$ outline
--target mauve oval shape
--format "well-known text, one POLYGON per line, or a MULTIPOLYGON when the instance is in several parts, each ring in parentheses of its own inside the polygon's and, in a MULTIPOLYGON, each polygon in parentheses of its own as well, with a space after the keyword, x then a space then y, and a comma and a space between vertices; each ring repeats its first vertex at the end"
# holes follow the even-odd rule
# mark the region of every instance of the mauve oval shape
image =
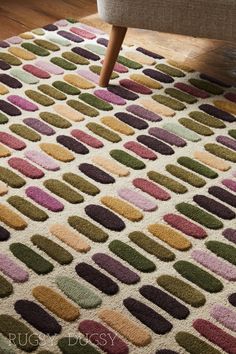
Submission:
POLYGON ((236 151, 236 140, 233 139, 229 137, 220 135, 216 137, 216 141, 236 151))
POLYGON ((25 282, 29 279, 29 275, 27 271, 25 270, 20 266, 13 260, 11 258, 4 254, 0 254, 0 269, 5 275, 9 277, 15 282, 21 283, 25 282))
POLYGON ((92 258, 95 262, 95 263, 105 270, 110 274, 122 282, 126 284, 133 284, 137 283, 140 279, 140 277, 136 273, 132 271, 127 267, 123 265, 123 264, 112 257, 106 254, 102 253, 97 253, 92 256, 92 258))
POLYGON ((179 83, 175 83, 174 86, 182 91, 192 95, 199 98, 206 98, 210 97, 210 94, 204 91, 199 89, 196 87, 186 84, 187 83, 177 82, 179 83))
POLYGON ((77 70, 77 73, 81 76, 97 84, 99 83, 99 75, 88 70, 77 70))
POLYGON ((155 203, 143 196, 139 193, 132 190, 128 188, 123 188, 118 190, 118 195, 122 198, 128 201, 132 204, 136 206, 145 211, 153 211, 157 209, 157 207, 156 203, 155 203))
POLYGON ((27 300, 18 300, 14 305, 15 310, 22 318, 39 331, 47 335, 51 336, 60 333, 62 328, 60 324, 48 313, 40 306, 37 304, 31 301, 27 300))
POLYGON ((39 151, 35 150, 29 150, 25 152, 25 157, 34 162, 40 166, 41 166, 47 170, 52 171, 56 171, 60 169, 60 167, 52 158, 45 154, 39 151))
POLYGON ((146 147, 134 141, 129 141, 124 144, 124 147, 131 151, 135 153, 139 156, 143 158, 151 160, 155 160, 157 157, 155 153, 153 151, 146 147))
POLYGON ((41 134, 49 136, 55 134, 55 130, 49 126, 45 123, 35 118, 26 118, 22 121, 26 124, 41 134))
POLYGON ((104 144, 98 139, 94 137, 89 134, 88 134, 83 131, 78 129, 74 129, 73 131, 72 129, 71 135, 75 137, 77 139, 90 146, 94 148, 100 148, 104 146, 104 144))
POLYGON ((60 67, 52 63, 41 60, 40 60, 35 63, 39 68, 48 72, 48 73, 56 75, 60 75, 64 73, 64 70, 60 67))
POLYGON ((151 94, 152 92, 153 91, 149 88, 134 81, 129 79, 123 79, 119 81, 120 85, 121 85, 126 88, 137 93, 144 94, 151 94))
POLYGON ((13 136, 12 135, 5 132, 0 132, 0 142, 15 150, 23 150, 26 146, 26 144, 24 142, 17 138, 13 136))
POLYGON ((56 199, 38 187, 35 187, 31 186, 26 189, 26 195, 37 203, 51 211, 56 212, 62 211, 64 209, 64 205, 56 199))
POLYGON ((121 219, 115 214, 108 209, 105 208, 99 205, 91 204, 87 206, 86 205, 85 210, 86 214, 92 218, 95 221, 99 223, 103 226, 111 230, 116 231, 121 231, 125 228, 125 224, 122 219, 121 219))
POLYGON ((205 238, 207 235, 206 231, 201 227, 188 220, 181 216, 176 214, 165 214, 163 218, 169 225, 186 234, 186 235, 201 239, 201 238, 205 238))
POLYGON ((158 200, 168 200, 171 198, 170 194, 165 191, 165 190, 158 186, 154 183, 150 181, 143 178, 137 178, 133 180, 133 185, 137 188, 150 195, 153 197, 158 200))
POLYGON ((160 116, 149 110, 141 106, 137 105, 129 105, 131 106, 127 106, 126 109, 127 111, 132 113, 136 115, 149 121, 161 121, 162 119, 160 116))
POLYGON ((153 127, 148 130, 148 133, 168 143, 168 144, 180 147, 184 147, 186 145, 186 141, 183 139, 174 134, 169 132, 166 130, 161 128, 153 127))
POLYGON ((17 95, 11 95, 7 97, 8 101, 9 101, 17 106, 22 109, 28 111, 36 111, 38 110, 38 106, 35 104, 29 101, 28 100, 17 95))
POLYGON ((85 40, 82 39, 82 38, 72 33, 62 30, 57 32, 60 36, 61 36, 69 40, 74 42, 79 43, 85 40))
POLYGON ((108 102, 119 105, 123 105, 126 104, 126 101, 121 97, 107 90, 98 89, 100 90, 95 90, 94 93, 96 96, 108 102))
POLYGON ((8 160, 9 165, 27 177, 34 179, 39 179, 43 177, 44 176, 44 172, 31 164, 25 160, 21 158, 15 157, 13 157, 8 160))
POLYGON ((42 79, 46 79, 50 78, 50 74, 44 70, 41 69, 35 66, 30 64, 27 64, 23 66, 23 69, 28 72, 37 77, 42 79))
POLYGON ((83 320, 79 325, 79 331, 90 338, 91 342, 95 343, 100 349, 108 354, 127 354, 129 353, 129 349, 126 343, 113 332, 111 331, 100 323, 93 320, 83 320), (100 336, 104 335, 105 333, 106 338, 113 338, 113 341, 106 341, 105 346, 104 343, 99 343, 96 338, 101 338, 98 336, 100 336), (96 336, 92 335, 96 332, 96 336))

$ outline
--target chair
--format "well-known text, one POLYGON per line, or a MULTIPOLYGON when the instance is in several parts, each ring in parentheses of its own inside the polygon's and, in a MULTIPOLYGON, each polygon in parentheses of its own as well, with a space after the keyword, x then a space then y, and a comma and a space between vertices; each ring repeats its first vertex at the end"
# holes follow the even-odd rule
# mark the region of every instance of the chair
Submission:
POLYGON ((220 39, 224 40, 235 41, 236 37, 236 28, 235 24, 236 18, 236 0, 97 0, 98 8, 98 12, 101 18, 112 25, 109 42, 104 61, 100 77, 99 85, 105 87, 107 86, 128 27, 156 30, 162 32, 174 33, 198 37, 220 39))

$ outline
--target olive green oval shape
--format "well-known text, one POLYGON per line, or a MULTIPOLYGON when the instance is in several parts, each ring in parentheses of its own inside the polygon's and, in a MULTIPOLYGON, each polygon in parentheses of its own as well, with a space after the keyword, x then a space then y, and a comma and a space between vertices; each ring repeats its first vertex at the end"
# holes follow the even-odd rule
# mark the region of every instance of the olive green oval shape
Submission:
POLYGON ((0 352, 3 354, 15 354, 15 352, 13 348, 13 344, 12 346, 8 339, 6 339, 0 332, 0 352))
POLYGON ((190 78, 189 81, 192 85, 211 94, 216 95, 220 95, 224 93, 224 91, 222 88, 215 84, 211 83, 207 81, 202 80, 193 78, 190 78))
POLYGON ((33 142, 36 142, 41 140, 41 136, 33 130, 21 124, 13 124, 9 126, 9 129, 14 133, 22 137, 23 138, 33 142))
POLYGON ((31 269, 36 273, 40 275, 41 274, 47 274, 53 270, 53 265, 48 261, 40 255, 27 246, 21 243, 12 243, 9 247, 14 256, 24 263, 27 267, 31 269))
POLYGON ((34 43, 37 45, 47 50, 53 51, 57 51, 60 50, 60 47, 53 43, 42 39, 36 39, 35 38, 34 43))
POLYGON ((117 240, 113 240, 109 245, 109 249, 115 254, 122 259, 127 262, 136 269, 142 272, 151 272, 155 270, 156 268, 155 264, 137 251, 135 249, 121 241, 117 240))
POLYGON ((147 236, 143 233, 138 231, 131 232, 128 237, 131 241, 144 250, 150 254, 154 255, 155 256, 159 259, 166 262, 173 261, 175 258, 175 254, 169 250, 165 247, 159 244, 147 236))
POLYGON ((61 91, 69 95, 79 95, 79 94, 81 91, 77 88, 63 81, 56 81, 52 83, 53 87, 57 88, 56 89, 61 91))
POLYGON ((81 307, 86 309, 90 309, 98 307, 102 303, 102 299, 86 286, 69 277, 65 276, 60 276, 56 278, 56 283, 60 290, 73 301, 76 303, 81 307))
POLYGON ((197 266, 187 261, 177 261, 173 266, 179 274, 180 274, 185 278, 191 282, 195 284, 206 291, 210 292, 211 293, 216 293, 222 290, 223 289, 223 285, 219 280, 209 273, 197 266))
POLYGON ((207 248, 218 256, 235 265, 236 265, 236 249, 234 246, 226 244, 222 242, 216 241, 208 241, 205 243, 207 248))
POLYGON ((55 99, 60 100, 64 100, 68 97, 66 95, 59 91, 55 88, 49 85, 43 84, 38 86, 38 89, 45 94, 55 99))
POLYGON ((221 158, 232 162, 236 162, 236 152, 230 149, 214 143, 208 143, 204 145, 204 146, 207 151, 221 158))
POLYGON ((70 187, 68 186, 64 183, 58 180, 54 179, 49 179, 43 182, 44 186, 53 193, 62 198, 70 203, 75 204, 83 202, 84 200, 83 196, 81 195, 70 187))
POLYGON ((192 306, 197 308, 204 305, 206 301, 206 299, 204 295, 199 291, 187 283, 176 277, 168 275, 162 275, 157 278, 157 282, 160 286, 173 295, 184 301, 186 303, 191 305, 192 306))
POLYGON ((82 192, 86 193, 86 194, 94 196, 98 194, 101 191, 97 187, 82 177, 76 174, 72 173, 67 173, 63 174, 63 179, 68 183, 82 192))
POLYGON ((65 129, 71 127, 71 123, 62 117, 56 114, 47 112, 41 112, 39 115, 41 119, 42 119, 49 124, 54 126, 58 128, 65 129))
POLYGON ((232 129, 228 131, 228 133, 232 138, 236 139, 236 129, 232 129))
POLYGON ((8 116, 6 116, 2 113, 0 111, 0 124, 5 124, 9 121, 7 117, 8 116))
POLYGON ((204 226, 205 226, 210 229, 219 229, 223 227, 223 223, 212 215, 195 206, 188 203, 183 202, 178 204, 175 207, 179 212, 193 220, 204 226))
POLYGON ((22 64, 21 60, 14 56, 8 53, 5 53, 1 52, 0 55, 0 59, 1 59, 8 63, 9 65, 18 66, 22 64))
POLYGON ((104 231, 87 220, 83 218, 76 216, 72 216, 68 218, 68 223, 75 229, 91 240, 95 242, 105 242, 108 238, 108 234, 104 232, 104 231))
POLYGON ((160 64, 155 65, 155 68, 171 76, 176 77, 184 77, 185 75, 182 71, 178 69, 162 63, 160 64))
POLYGON ((78 67, 76 65, 60 57, 54 57, 50 59, 51 62, 56 65, 66 70, 74 70, 78 67))
POLYGON ((204 341, 194 335, 187 332, 181 331, 176 334, 175 338, 177 343, 188 352, 191 354, 221 354, 221 352, 214 348, 210 345, 204 341))
POLYGON ((178 194, 183 194, 187 192, 188 191, 187 187, 186 187, 173 179, 169 177, 154 171, 149 171, 147 174, 150 179, 159 184, 174 192, 178 194))
POLYGON ((20 349, 27 352, 31 352, 37 349, 39 345, 40 341, 38 336, 32 332, 28 326, 27 326, 22 322, 8 315, 3 314, 1 315, 0 316, 0 332, 7 338, 15 345, 20 349))
POLYGON ((89 64, 89 61, 85 58, 81 56, 78 54, 71 52, 64 52, 63 54, 62 52, 62 57, 68 60, 69 61, 73 62, 74 64, 87 65, 89 64))
POLYGON ((198 111, 194 111, 189 113, 189 116, 193 119, 201 123, 210 127, 217 128, 225 128, 225 126, 224 122, 217 118, 209 115, 207 113, 198 111))
POLYGON ((13 287, 4 277, 0 275, 0 298, 4 298, 10 296, 13 292, 13 287))
POLYGON ((68 105, 76 110, 81 113, 87 116, 94 117, 98 116, 99 114, 99 112, 95 109, 90 106, 87 105, 79 101, 74 100, 71 100, 67 101, 67 103, 68 105))
MULTIPOLYGON (((102 68, 102 66, 96 65, 91 65, 89 68, 92 72, 97 74, 100 75, 102 68)), ((115 72, 113 71, 111 75, 111 79, 114 79, 119 77, 119 75, 115 72)))
POLYGON ((214 133, 210 128, 196 122, 188 118, 180 118, 179 121, 179 123, 183 125, 185 127, 201 135, 206 136, 210 136, 214 134, 214 133))
POLYGON ((28 217, 32 220, 37 221, 44 221, 48 219, 48 215, 42 210, 27 200, 19 196, 12 196, 7 199, 8 203, 14 207, 20 212, 24 215, 28 217))
POLYGON ((81 100, 90 105, 100 110, 108 111, 113 109, 113 106, 109 103, 89 93, 81 93, 79 97, 81 100))
POLYGON ((197 161, 185 156, 177 159, 177 162, 181 165, 199 174, 208 178, 214 179, 214 178, 218 177, 218 173, 217 173, 208 167, 202 164, 197 161))
POLYGON ((197 101, 196 97, 193 96, 180 90, 173 88, 167 88, 166 90, 165 88, 165 93, 176 99, 180 101, 185 102, 189 104, 193 104, 193 103, 197 102, 197 101))
POLYGON ((44 251, 46 254, 57 262, 62 265, 66 265, 71 263, 73 261, 73 257, 69 252, 59 245, 53 241, 52 241, 46 237, 39 235, 33 235, 31 238, 32 243, 37 246, 40 250, 44 251))
POLYGON ((153 99, 161 104, 162 104, 174 110, 180 111, 186 108, 185 104, 177 100, 164 95, 160 95, 156 94, 152 96, 153 99))
POLYGON ((32 90, 26 90, 25 93, 29 98, 38 103, 44 106, 50 106, 54 104, 55 103, 53 99, 39 92, 32 90))
POLYGON ((116 133, 106 128, 99 124, 95 123, 88 123, 86 126, 89 130, 101 137, 105 139, 114 143, 121 141, 121 137, 116 133))
POLYGON ((16 174, 12 171, 4 167, 0 166, 0 180, 1 180, 11 187, 14 188, 20 188, 26 184, 26 182, 23 178, 16 174))
POLYGON ((143 66, 141 64, 134 61, 123 56, 119 55, 118 54, 117 62, 129 68, 134 69, 141 69, 143 66))
POLYGON ((174 176, 182 180, 183 181, 188 183, 193 186, 198 188, 203 187, 206 183, 206 181, 202 178, 193 173, 186 170, 180 167, 171 164, 167 164, 169 165, 166 165, 166 170, 174 176))
POLYGON ((116 160, 122 164, 135 170, 139 170, 145 168, 145 164, 140 160, 134 157, 122 150, 115 149, 117 150, 111 150, 110 153, 111 157, 112 157, 116 160))
POLYGON ((78 336, 74 337, 70 337, 72 336, 68 337, 65 337, 58 340, 58 346, 63 354, 100 354, 100 352, 93 347, 93 346, 89 344, 87 340, 86 341, 81 338, 78 338, 78 336), (70 344, 73 343, 73 346, 70 344))
POLYGON ((51 53, 49 51, 39 46, 29 42, 23 42, 21 45, 23 48, 39 56, 47 56, 51 53))

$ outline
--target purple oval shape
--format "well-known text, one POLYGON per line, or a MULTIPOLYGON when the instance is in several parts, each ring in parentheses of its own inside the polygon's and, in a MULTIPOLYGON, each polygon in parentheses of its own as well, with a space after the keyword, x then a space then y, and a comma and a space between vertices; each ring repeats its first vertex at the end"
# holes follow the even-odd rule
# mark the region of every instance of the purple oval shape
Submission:
POLYGON ((232 122, 236 121, 236 117, 235 117, 231 114, 216 107, 212 105, 208 104, 203 104, 199 106, 199 110, 200 109, 206 113, 210 115, 220 119, 224 121, 231 122, 232 122))
POLYGON ((26 195, 37 203, 51 211, 56 212, 62 211, 64 209, 64 205, 56 199, 41 189, 40 188, 31 186, 26 189, 26 195))
POLYGON ((149 134, 154 136, 170 144, 178 147, 182 147, 186 146, 186 144, 185 140, 172 133, 171 133, 164 129, 155 127, 154 128, 150 128, 148 131, 149 134))
POLYGON ((51 135, 55 134, 55 130, 49 126, 45 123, 35 118, 25 118, 23 121, 24 123, 32 128, 38 132, 44 135, 50 136, 51 135))
POLYGON ((130 100, 135 100, 139 98, 139 96, 137 94, 122 87, 117 85, 109 85, 107 89, 114 94, 115 94, 125 99, 130 100))
POLYGON ((140 117, 150 121, 161 121, 162 119, 161 117, 153 112, 146 109, 141 106, 137 105, 131 105, 127 107, 126 108, 127 111, 132 113, 140 117))
POLYGON ((101 58, 97 55, 83 48, 79 47, 76 47, 72 48, 72 50, 73 52, 82 56, 86 58, 87 59, 96 61, 100 59, 101 58))
POLYGON ((236 150, 236 140, 233 139, 229 137, 220 135, 221 136, 217 136, 216 141, 234 150, 236 150))
POLYGON ((27 271, 26 271, 13 260, 11 258, 4 254, 0 254, 0 269, 5 275, 9 277, 14 281, 20 283, 26 282, 29 278, 29 275, 27 271))
POLYGON ((17 106, 22 109, 28 111, 36 111, 38 110, 38 106, 35 104, 29 101, 24 98, 17 95, 11 95, 7 97, 8 101, 9 101, 17 106))
POLYGON ((78 43, 85 41, 80 37, 72 33, 62 30, 57 32, 60 36, 61 36, 71 41, 78 43))
POLYGON ((123 264, 112 257, 106 254, 102 253, 97 253, 92 256, 92 258, 98 266, 105 270, 110 274, 122 282, 129 285, 129 284, 133 284, 137 283, 140 279, 140 278, 136 273, 132 271, 127 267, 123 265, 123 264))
POLYGON ((150 77, 155 80, 165 83, 170 83, 174 82, 174 79, 170 76, 159 71, 152 69, 144 69, 143 72, 146 75, 150 77))
POLYGON ((11 88, 17 89, 15 88, 21 88, 22 86, 21 82, 7 74, 0 74, 0 82, 1 82, 11 88))
POLYGON ((119 81, 120 85, 128 89, 137 93, 144 94, 151 94, 152 92, 152 90, 146 86, 145 86, 134 81, 129 79, 123 79, 119 81))
POLYGON ((121 231, 125 228, 125 224, 121 218, 111 211, 99 205, 91 204, 85 207, 85 213, 95 221, 99 223, 103 226, 113 231, 121 231))
POLYGON ((7 114, 11 116, 16 116, 21 115, 21 111, 16 107, 9 103, 3 100, 0 100, 0 111, 2 111, 7 114))
POLYGON ((99 90, 94 91, 94 94, 98 97, 108 102, 119 105, 123 105, 126 104, 126 100, 121 97, 107 90, 97 89, 99 90))
POLYGON ((11 68, 11 66, 9 64, 2 60, 0 60, 0 69, 3 70, 7 70, 11 68))
POLYGON ((60 167, 52 158, 45 154, 39 151, 35 150, 29 150, 25 152, 25 157, 47 170, 52 171, 56 171, 60 169, 60 167))

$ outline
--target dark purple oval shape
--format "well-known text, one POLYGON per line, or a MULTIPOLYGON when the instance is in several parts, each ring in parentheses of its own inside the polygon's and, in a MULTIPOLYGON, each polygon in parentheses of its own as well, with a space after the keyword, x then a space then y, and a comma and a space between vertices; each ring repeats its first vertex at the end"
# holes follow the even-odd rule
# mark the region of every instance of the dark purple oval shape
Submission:
POLYGON ((7 74, 0 74, 0 82, 1 82, 9 87, 16 89, 17 88, 21 88, 22 86, 21 82, 7 74))
POLYGON ((0 69, 3 70, 7 70, 11 68, 11 66, 9 64, 2 60, 0 60, 0 69))
POLYGON ((236 117, 235 117, 231 114, 218 108, 209 104, 203 104, 199 106, 199 110, 200 109, 206 113, 210 115, 220 119, 224 121, 232 122, 236 121, 236 117))
POLYGON ((73 52, 82 56, 90 60, 92 60, 96 61, 100 59, 101 58, 97 55, 83 48, 79 47, 76 47, 72 48, 72 50, 73 52))
POLYGON ((137 140, 141 143, 145 145, 151 149, 163 155, 170 155, 174 154, 174 150, 168 145, 161 141, 150 136, 145 135, 141 135, 137 137, 137 140))
POLYGON ((135 100, 139 98, 139 96, 133 92, 126 89, 120 86, 114 85, 109 85, 107 89, 111 92, 125 99, 130 100, 135 100))
POLYGON ((99 223, 103 226, 111 230, 116 231, 121 231, 125 228, 125 224, 122 219, 121 219, 115 214, 108 209, 102 206, 93 204, 91 204, 87 206, 86 205, 85 210, 86 214, 92 218, 95 221, 99 223))
POLYGON ((92 179, 103 184, 107 184, 114 183, 115 181, 115 179, 111 176, 102 170, 98 168, 97 167, 87 163, 83 163, 79 165, 79 170, 92 179))
POLYGON ((89 151, 87 147, 86 147, 81 143, 77 140, 71 137, 64 135, 58 135, 56 139, 58 143, 59 143, 70 150, 76 153, 81 154, 85 154, 89 153, 89 151))
POLYGON ((228 191, 218 186, 213 186, 209 188, 208 191, 210 194, 224 202, 234 207, 236 207, 236 195, 235 195, 228 191))
POLYGON ((0 241, 5 241, 9 239, 10 237, 10 232, 4 228, 5 227, 0 226, 0 241))
POLYGON ((149 134, 154 136, 166 142, 171 145, 177 146, 178 147, 182 147, 186 146, 186 141, 178 136, 162 128, 152 127, 154 128, 150 128, 148 131, 149 134))
POLYGON ((215 200, 204 195, 195 195, 193 198, 194 201, 200 206, 206 210, 222 218, 223 219, 230 220, 234 218, 236 216, 234 212, 230 209, 224 205, 216 201, 215 200))
POLYGON ((31 301, 27 300, 20 300, 15 303, 14 307, 16 312, 21 315, 21 317, 31 325, 38 330, 43 333, 51 336, 60 333, 62 328, 60 324, 48 313, 40 306, 37 304, 31 301))
POLYGON ((148 128, 148 123, 137 117, 127 113, 121 112, 117 112, 119 113, 115 113, 115 115, 118 119, 134 128, 141 130, 144 129, 148 128))
POLYGON ((144 69, 143 72, 146 75, 158 81, 165 83, 170 83, 174 82, 174 79, 170 76, 159 71, 152 69, 144 69))
POLYGON ((16 107, 9 103, 3 100, 0 100, 0 110, 7 114, 11 116, 16 116, 21 115, 21 111, 16 107))
POLYGON ((57 33, 63 37, 71 41, 78 43, 85 41, 80 37, 70 32, 69 32, 62 30, 57 32, 57 33))

